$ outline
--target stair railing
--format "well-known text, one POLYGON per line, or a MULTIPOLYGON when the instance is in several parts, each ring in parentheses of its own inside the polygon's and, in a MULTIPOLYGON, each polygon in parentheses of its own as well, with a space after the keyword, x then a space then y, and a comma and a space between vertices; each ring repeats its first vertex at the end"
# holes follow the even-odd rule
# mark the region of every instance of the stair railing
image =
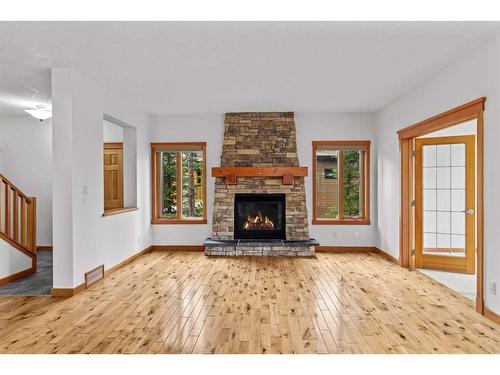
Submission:
POLYGON ((27 196, 4 176, 0 174, 0 238, 6 241, 19 250, 30 256, 36 254, 36 198, 27 196))

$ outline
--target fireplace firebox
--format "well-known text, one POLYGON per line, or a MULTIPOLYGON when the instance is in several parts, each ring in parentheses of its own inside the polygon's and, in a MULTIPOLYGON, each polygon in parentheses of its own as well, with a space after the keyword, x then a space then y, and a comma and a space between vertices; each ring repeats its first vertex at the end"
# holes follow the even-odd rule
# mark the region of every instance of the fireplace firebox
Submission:
POLYGON ((286 233, 285 194, 236 194, 234 204, 234 239, 258 240, 261 239, 286 239, 286 233))

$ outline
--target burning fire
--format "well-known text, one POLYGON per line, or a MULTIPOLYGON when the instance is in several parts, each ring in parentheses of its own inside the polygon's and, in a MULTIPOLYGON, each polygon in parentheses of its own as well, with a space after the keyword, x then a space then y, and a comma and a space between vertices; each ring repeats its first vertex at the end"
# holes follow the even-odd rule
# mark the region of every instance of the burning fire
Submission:
POLYGON ((259 212, 258 212, 256 216, 252 217, 253 216, 248 216, 243 226, 243 228, 247 230, 262 229, 274 229, 274 223, 268 218, 269 217, 261 214, 263 213, 259 212))

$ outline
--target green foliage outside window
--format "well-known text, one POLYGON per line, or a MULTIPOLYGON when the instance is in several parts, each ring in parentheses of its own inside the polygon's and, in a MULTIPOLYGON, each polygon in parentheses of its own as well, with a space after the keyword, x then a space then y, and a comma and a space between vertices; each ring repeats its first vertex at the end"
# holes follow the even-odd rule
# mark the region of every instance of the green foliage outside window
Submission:
POLYGON ((325 149, 317 150, 316 161, 319 165, 321 173, 316 176, 317 181, 316 190, 316 203, 317 207, 316 218, 321 219, 341 220, 346 219, 358 219, 363 218, 364 212, 364 193, 363 189, 364 159, 367 151, 358 146, 349 149, 348 147, 336 149, 334 144, 330 149, 325 149), (337 164, 337 158, 341 158, 341 163, 337 164), (339 206, 343 206, 341 213, 339 206))
POLYGON ((343 152, 343 169, 344 189, 343 194, 344 216, 349 217, 360 217, 360 151, 347 150, 343 152))
POLYGON ((176 162, 177 158, 177 153, 173 152, 163 152, 161 160, 162 162, 162 174, 163 178, 162 183, 162 216, 169 217, 176 217, 177 213, 177 194, 176 190, 177 170, 176 162))
POLYGON ((162 152, 161 162, 162 172, 162 185, 161 189, 162 209, 161 216, 169 218, 173 218, 177 217, 178 204, 177 189, 177 157, 181 156, 182 166, 182 197, 178 197, 182 200, 182 217, 203 217, 202 184, 202 172, 203 162, 199 152, 193 151, 191 152, 162 152))
POLYGON ((198 185, 198 176, 201 176, 202 166, 202 160, 198 156, 196 152, 182 152, 183 178, 183 207, 182 205, 183 216, 188 217, 203 217, 203 205, 201 201, 196 202, 196 197, 198 189, 201 189, 201 181, 198 185))
POLYGON ((337 179, 337 169, 331 168, 325 168, 324 171, 324 178, 327 179, 337 179))
POLYGON ((334 219, 336 219, 338 216, 338 208, 337 206, 333 206, 328 209, 328 216, 334 219))

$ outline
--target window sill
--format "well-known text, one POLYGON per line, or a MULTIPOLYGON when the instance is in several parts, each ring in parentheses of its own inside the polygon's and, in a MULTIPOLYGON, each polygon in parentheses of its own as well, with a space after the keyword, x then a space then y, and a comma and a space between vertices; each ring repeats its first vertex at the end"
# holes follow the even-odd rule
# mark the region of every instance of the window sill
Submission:
POLYGON ((370 225, 372 220, 368 219, 361 219, 357 220, 353 219, 335 220, 323 220, 313 219, 312 224, 315 225, 370 225))
POLYGON ((159 218, 155 218, 150 222, 153 224, 161 224, 159 225, 168 224, 207 224, 207 219, 173 219, 159 218))
POLYGON ((120 208, 105 210, 103 214, 102 215, 103 217, 115 215, 127 212, 136 211, 140 208, 136 207, 123 207, 125 208, 120 208))

